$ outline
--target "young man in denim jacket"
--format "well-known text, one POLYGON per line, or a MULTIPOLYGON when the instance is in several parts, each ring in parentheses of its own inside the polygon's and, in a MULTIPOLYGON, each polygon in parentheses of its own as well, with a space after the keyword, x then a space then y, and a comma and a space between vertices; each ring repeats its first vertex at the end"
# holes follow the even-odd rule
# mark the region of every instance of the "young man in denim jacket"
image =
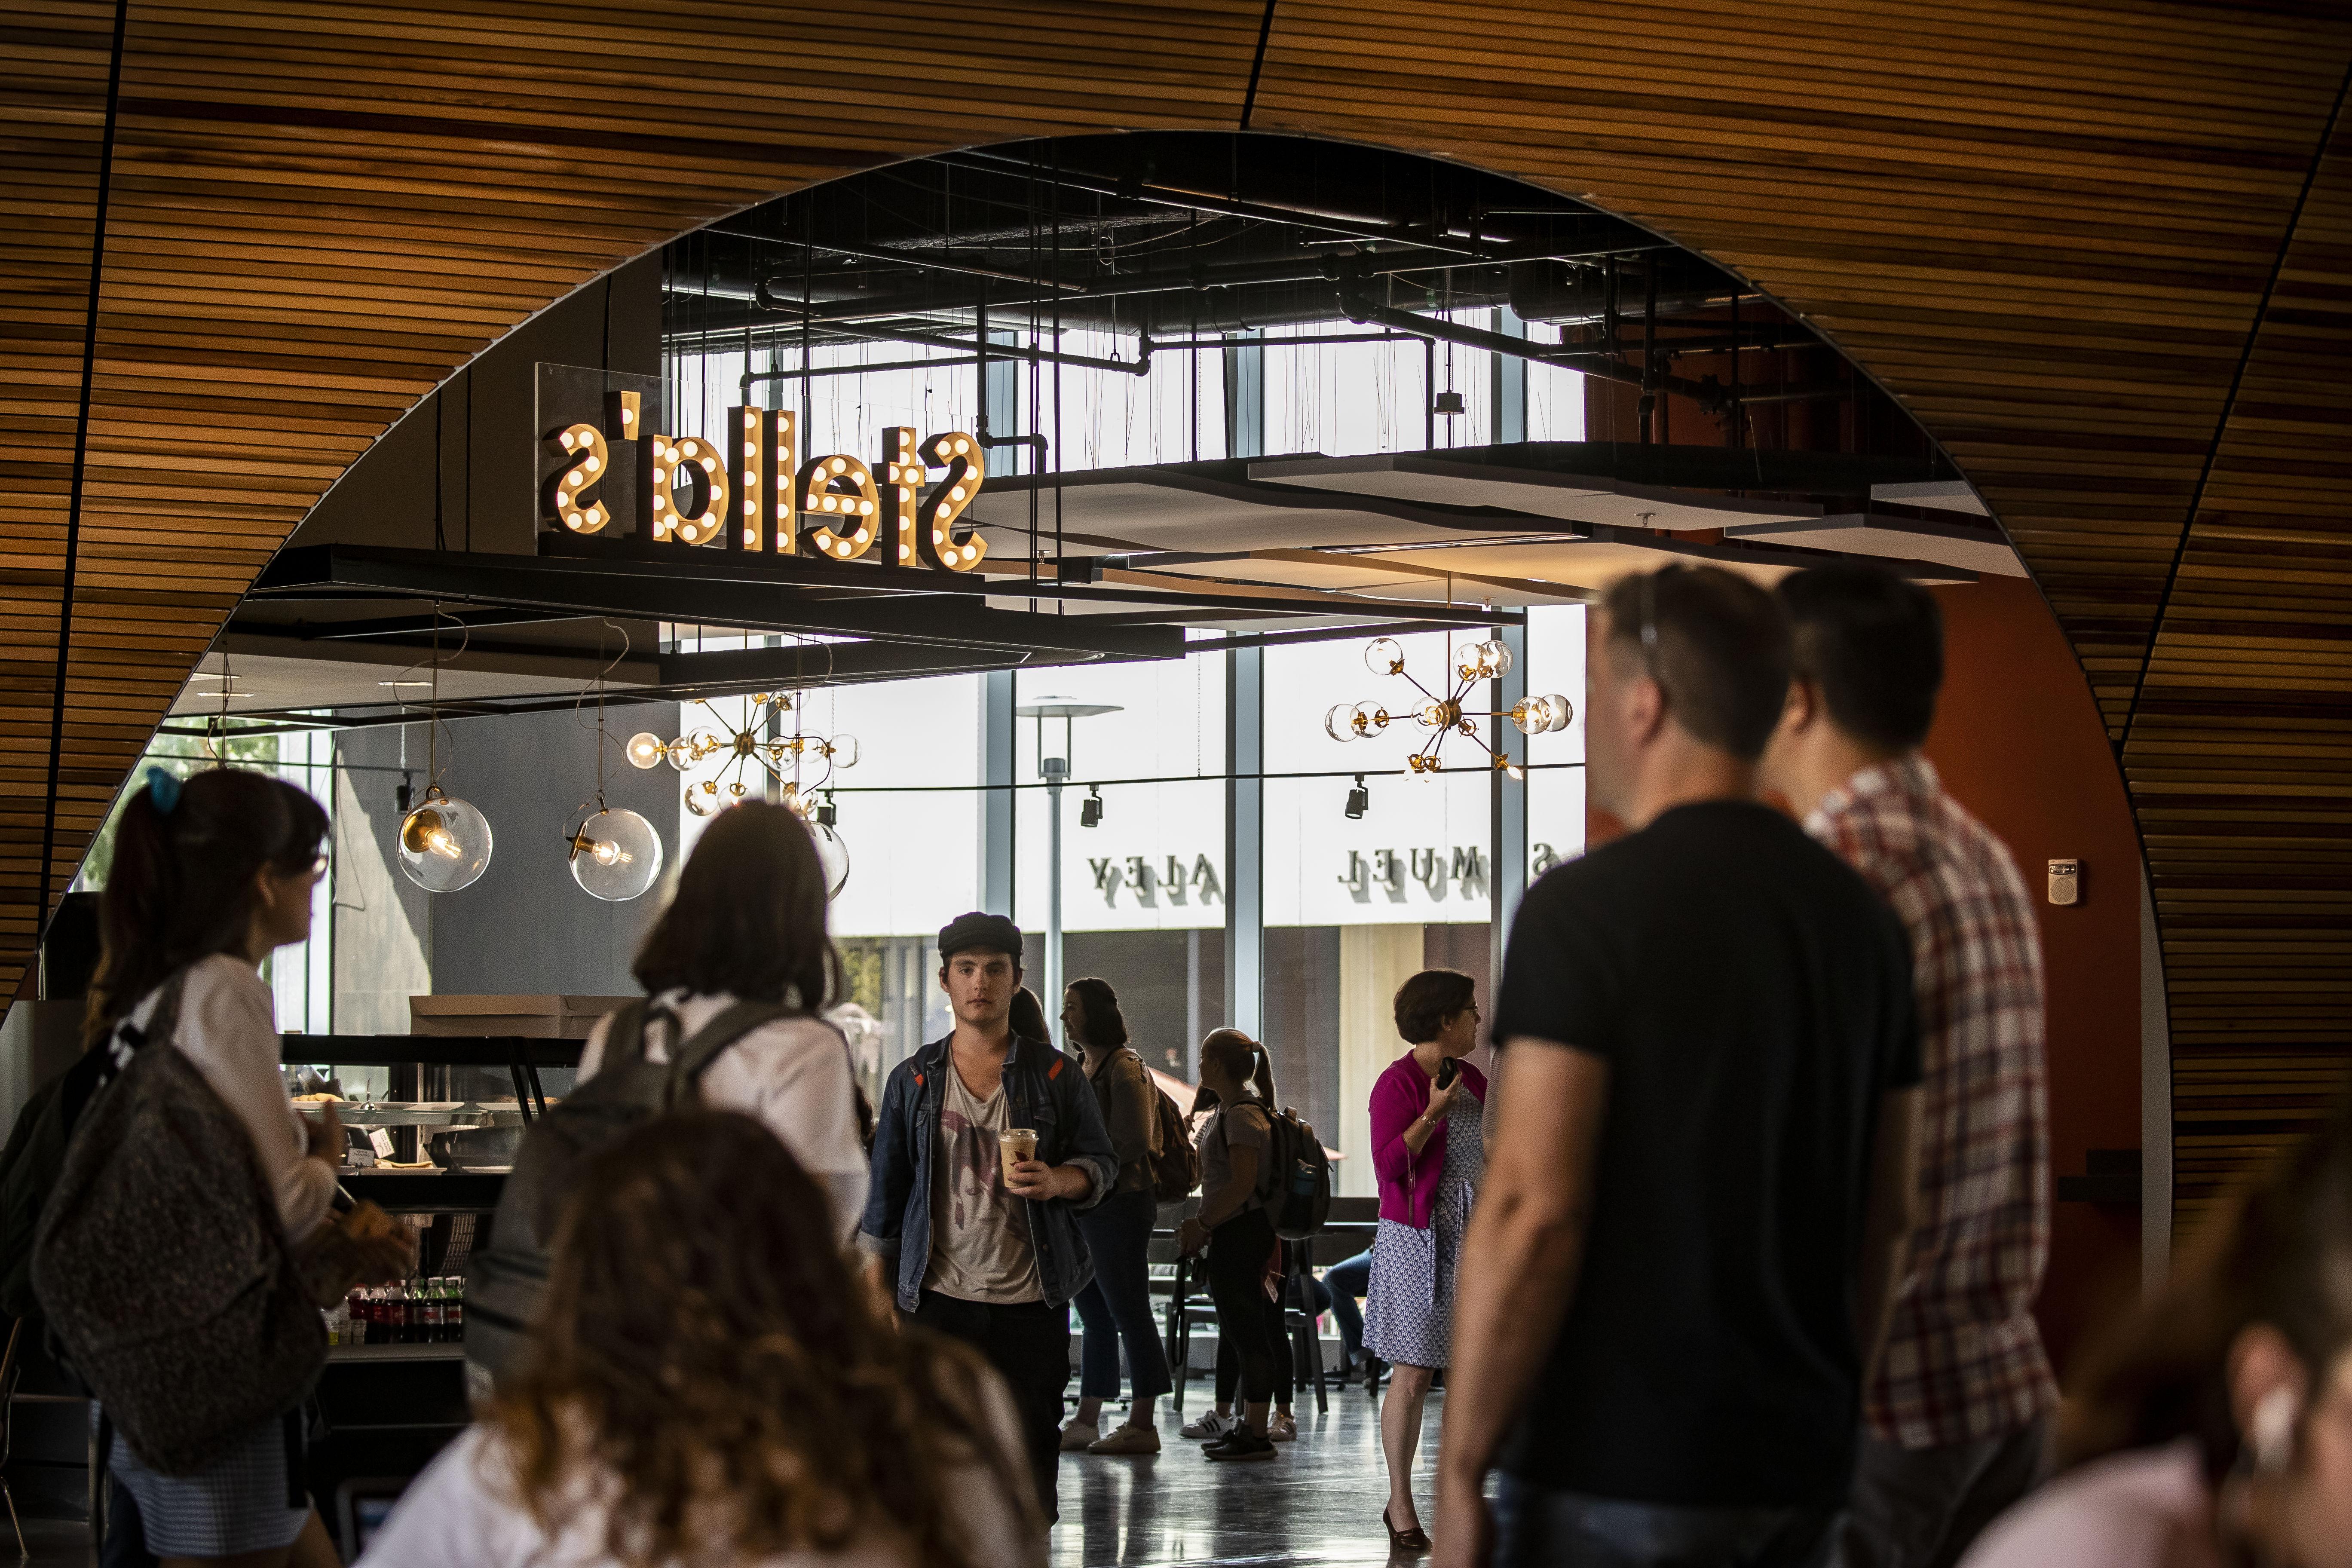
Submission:
POLYGON ((972 1343, 1004 1377, 1016 1405, 1045 1518, 1057 1518, 1056 1486, 1063 1394, 1069 1379, 1067 1303, 1091 1277, 1091 1264, 1075 1217, 1109 1191, 1117 1173, 1116 1155, 1084 1072, 1047 1042, 1015 1036, 1007 1016, 1021 979, 1022 932, 1007 918, 972 911, 940 931, 940 984, 951 1002, 955 1027, 894 1069, 885 1087, 873 1146, 870 1194, 857 1241, 880 1264, 898 1310, 911 1321, 972 1343), (1006 1168, 1000 1159, 1000 1136, 1012 1130, 1034 1131, 1034 1154, 1006 1168))

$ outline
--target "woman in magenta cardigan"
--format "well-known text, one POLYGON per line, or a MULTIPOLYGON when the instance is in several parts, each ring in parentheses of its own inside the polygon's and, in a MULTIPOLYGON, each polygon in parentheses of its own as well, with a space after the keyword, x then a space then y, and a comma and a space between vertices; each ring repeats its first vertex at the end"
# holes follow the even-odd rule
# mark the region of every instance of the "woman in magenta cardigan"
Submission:
POLYGON ((1381 1413, 1382 1445, 1391 1487, 1383 1519, 1394 1547, 1426 1551, 1429 1541, 1420 1525, 1411 1486, 1414 1455, 1434 1370, 1449 1364, 1456 1261, 1485 1162, 1481 1121, 1487 1080, 1462 1059, 1475 1048, 1479 1016, 1472 977, 1452 970, 1430 970, 1412 976, 1397 992, 1393 1005, 1397 1031, 1413 1047, 1382 1072, 1370 1097, 1370 1133, 1381 1205, 1365 1314, 1365 1349, 1394 1365, 1390 1396, 1381 1413))

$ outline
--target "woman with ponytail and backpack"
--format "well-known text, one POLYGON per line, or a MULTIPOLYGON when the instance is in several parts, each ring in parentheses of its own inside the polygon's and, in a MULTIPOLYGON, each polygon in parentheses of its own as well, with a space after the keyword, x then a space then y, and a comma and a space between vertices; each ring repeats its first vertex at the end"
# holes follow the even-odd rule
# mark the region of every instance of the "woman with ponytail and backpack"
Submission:
POLYGON ((1278 1271, 1279 1246, 1265 1203, 1274 1144, 1275 1085, 1266 1048, 1238 1030, 1220 1028, 1204 1038, 1200 1052, 1201 1094, 1194 1109, 1215 1108, 1198 1138, 1202 1172, 1201 1209, 1179 1229, 1178 1247, 1187 1258, 1207 1247, 1209 1289, 1218 1312, 1220 1363, 1230 1357, 1240 1369, 1241 1423, 1237 1429, 1220 1429, 1202 1452, 1212 1461, 1258 1461, 1275 1458, 1277 1451, 1268 1433, 1271 1402, 1284 1370, 1280 1304, 1267 1290, 1269 1277, 1278 1271))
MULTIPOLYGON (((331 1108, 313 1123, 297 1112, 283 1084, 273 994, 257 970, 273 949, 307 940, 328 825, 324 810, 304 792, 257 772, 217 768, 181 780, 157 766, 123 808, 100 908, 102 958, 89 994, 86 1048, 116 1053, 118 1078, 84 1110, 37 1242, 33 1277, 53 1330, 117 1428, 105 1462, 136 1504, 148 1551, 166 1563, 228 1560, 255 1568, 326 1568, 337 1555, 301 1487, 299 1394, 324 1359, 325 1337, 296 1262, 330 1239, 345 1136, 331 1108), (173 1119, 189 1129, 240 1127, 250 1145, 250 1205, 262 1212, 226 1230, 247 1191, 194 1190, 206 1173, 194 1170, 177 1185, 152 1163, 173 1151, 106 1146, 137 1096, 176 1080, 187 1098, 173 1119), (221 1411, 282 1388, 292 1397, 221 1431, 221 1411), (162 1076, 173 1064, 134 1058, 167 1043, 194 1068, 194 1080, 162 1076), (247 1258, 204 1258, 200 1249, 213 1237, 257 1241, 247 1258), (257 1294, 222 1275, 260 1268, 267 1316, 238 1309, 257 1294), (184 1221, 153 1208, 157 1194, 187 1208, 184 1221), (170 1321, 201 1312, 218 1314, 206 1322, 170 1321), (245 1371, 220 1359, 250 1353, 245 1371)), ((406 1230, 383 1226, 341 1248, 342 1278, 370 1282, 406 1278, 415 1252, 406 1230)))
POLYGON ((1119 1167, 1110 1193, 1077 1219, 1094 1265, 1093 1277, 1073 1300, 1083 1325, 1080 1394, 1077 1408, 1063 1431, 1062 1448, 1109 1455, 1156 1455, 1161 1447, 1152 1415, 1157 1398, 1173 1386, 1165 1351, 1153 1318, 1148 1275, 1148 1248, 1159 1209, 1153 1164, 1159 1139, 1158 1090, 1142 1059, 1132 1048, 1115 990, 1101 978, 1085 977, 1066 985, 1062 1016, 1066 1037, 1078 1047, 1119 1167), (1118 1396, 1120 1341, 1124 1340, 1132 1398, 1128 1420, 1107 1436, 1098 1430, 1101 1403, 1118 1396))

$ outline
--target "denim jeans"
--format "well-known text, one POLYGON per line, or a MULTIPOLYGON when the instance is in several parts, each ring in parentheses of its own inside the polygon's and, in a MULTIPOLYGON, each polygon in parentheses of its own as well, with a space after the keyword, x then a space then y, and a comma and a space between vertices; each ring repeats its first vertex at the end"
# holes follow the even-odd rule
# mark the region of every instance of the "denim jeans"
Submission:
POLYGON ((1331 1296, 1329 1310, 1339 1326, 1347 1360, 1351 1364, 1362 1349, 1363 1320, 1357 1300, 1368 1293, 1372 1253, 1369 1250, 1328 1268, 1322 1279, 1331 1296))
POLYGON ((1115 1194, 1076 1217, 1092 1258, 1093 1277, 1073 1300, 1083 1327, 1080 1392, 1083 1397, 1116 1400, 1120 1387, 1120 1341, 1124 1341, 1132 1394, 1139 1399, 1169 1394, 1172 1384, 1166 1353, 1152 1310, 1147 1270, 1147 1250, 1157 1213, 1157 1202, 1150 1190, 1115 1194))
POLYGON ((1819 1568, 1829 1561, 1839 1510, 1815 1507, 1718 1507, 1659 1504, 1599 1497, 1533 1485, 1506 1474, 1495 1501, 1495 1568, 1539 1568, 1572 1564, 1577 1568, 1819 1568))

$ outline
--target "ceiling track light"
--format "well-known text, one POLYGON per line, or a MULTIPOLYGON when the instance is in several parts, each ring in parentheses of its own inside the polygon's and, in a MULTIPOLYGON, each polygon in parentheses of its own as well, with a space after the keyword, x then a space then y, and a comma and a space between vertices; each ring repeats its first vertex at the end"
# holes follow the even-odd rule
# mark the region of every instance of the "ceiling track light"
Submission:
POLYGON ((1091 828, 1097 826, 1103 818, 1104 804, 1098 793, 1098 786, 1090 785, 1087 798, 1081 803, 1079 824, 1081 827, 1091 828))
POLYGON ((1343 814, 1350 820, 1360 820, 1365 816, 1369 806, 1369 792, 1364 774, 1357 773, 1354 779, 1354 784, 1348 794, 1343 814))

